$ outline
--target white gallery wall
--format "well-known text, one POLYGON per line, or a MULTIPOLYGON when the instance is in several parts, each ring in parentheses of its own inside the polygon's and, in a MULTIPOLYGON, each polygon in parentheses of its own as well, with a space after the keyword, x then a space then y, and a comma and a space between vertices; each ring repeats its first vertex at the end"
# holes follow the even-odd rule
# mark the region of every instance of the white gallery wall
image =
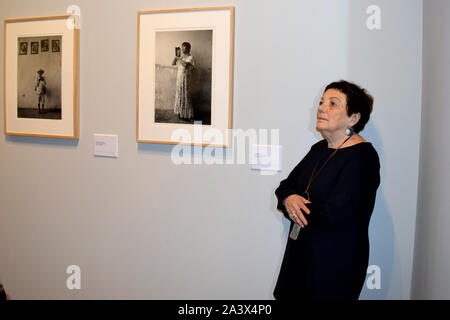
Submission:
MULTIPOLYGON (((382 180, 370 228, 371 249, 370 264, 379 266, 381 271, 381 289, 363 289, 361 299, 406 299, 410 298, 417 196, 421 115, 422 52, 422 1, 418 0, 301 0, 283 1, 258 0, 211 1, 77 0, 6 0, 0 2, 0 19, 63 15, 70 4, 81 8, 80 55, 80 141, 75 141, 0 135, 0 278, 11 298, 106 299, 271 299, 287 239, 288 223, 276 209, 275 188, 320 137, 314 130, 315 110, 324 86, 331 81, 345 79, 359 83, 373 94, 375 102, 371 121, 362 134, 379 151, 382 180), (261 175, 247 164, 221 165, 175 165, 171 160, 172 145, 136 144, 136 85, 137 11, 148 10, 219 6, 235 6, 234 94, 233 123, 235 129, 279 129, 283 149, 282 172, 272 175, 261 175), (94 133, 119 135, 119 159, 94 157, 94 133), (68 290, 66 269, 70 264, 81 267, 81 290, 68 290), (381 30, 369 30, 366 25, 369 5, 377 5, 381 10, 381 30)), ((3 23, 0 38, 3 44, 3 23)))

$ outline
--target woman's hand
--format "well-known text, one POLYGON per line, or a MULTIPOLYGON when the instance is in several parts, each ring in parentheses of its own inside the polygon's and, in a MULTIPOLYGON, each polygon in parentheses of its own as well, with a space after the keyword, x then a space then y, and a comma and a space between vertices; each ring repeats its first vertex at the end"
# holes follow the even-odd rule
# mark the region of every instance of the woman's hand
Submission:
POLYGON ((289 215, 293 221, 301 226, 303 229, 308 223, 303 213, 304 212, 309 215, 311 211, 305 205, 311 202, 303 197, 296 194, 288 196, 284 201, 284 205, 289 215))

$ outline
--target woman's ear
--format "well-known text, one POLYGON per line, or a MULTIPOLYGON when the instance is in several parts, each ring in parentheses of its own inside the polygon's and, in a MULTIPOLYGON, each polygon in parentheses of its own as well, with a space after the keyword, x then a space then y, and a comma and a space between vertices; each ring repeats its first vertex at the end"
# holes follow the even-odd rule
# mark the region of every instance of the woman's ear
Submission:
POLYGON ((359 113, 354 113, 350 116, 351 120, 349 124, 352 127, 358 123, 361 117, 361 114, 359 113))

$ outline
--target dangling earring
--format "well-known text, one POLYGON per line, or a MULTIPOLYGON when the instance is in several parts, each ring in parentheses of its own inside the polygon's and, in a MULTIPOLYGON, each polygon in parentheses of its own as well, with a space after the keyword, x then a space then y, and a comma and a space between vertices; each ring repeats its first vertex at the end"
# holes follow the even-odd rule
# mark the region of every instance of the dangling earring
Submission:
POLYGON ((352 127, 348 127, 345 131, 345 134, 350 137, 351 136, 354 134, 353 128, 352 127))

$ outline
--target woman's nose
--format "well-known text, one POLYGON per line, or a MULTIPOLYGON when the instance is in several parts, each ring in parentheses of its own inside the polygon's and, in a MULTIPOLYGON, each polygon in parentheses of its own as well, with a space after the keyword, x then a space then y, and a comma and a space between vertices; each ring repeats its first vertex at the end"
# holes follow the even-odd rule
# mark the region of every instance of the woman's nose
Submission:
POLYGON ((326 106, 325 108, 324 103, 320 104, 319 104, 318 108, 318 112, 321 113, 327 112, 326 111, 326 106))

